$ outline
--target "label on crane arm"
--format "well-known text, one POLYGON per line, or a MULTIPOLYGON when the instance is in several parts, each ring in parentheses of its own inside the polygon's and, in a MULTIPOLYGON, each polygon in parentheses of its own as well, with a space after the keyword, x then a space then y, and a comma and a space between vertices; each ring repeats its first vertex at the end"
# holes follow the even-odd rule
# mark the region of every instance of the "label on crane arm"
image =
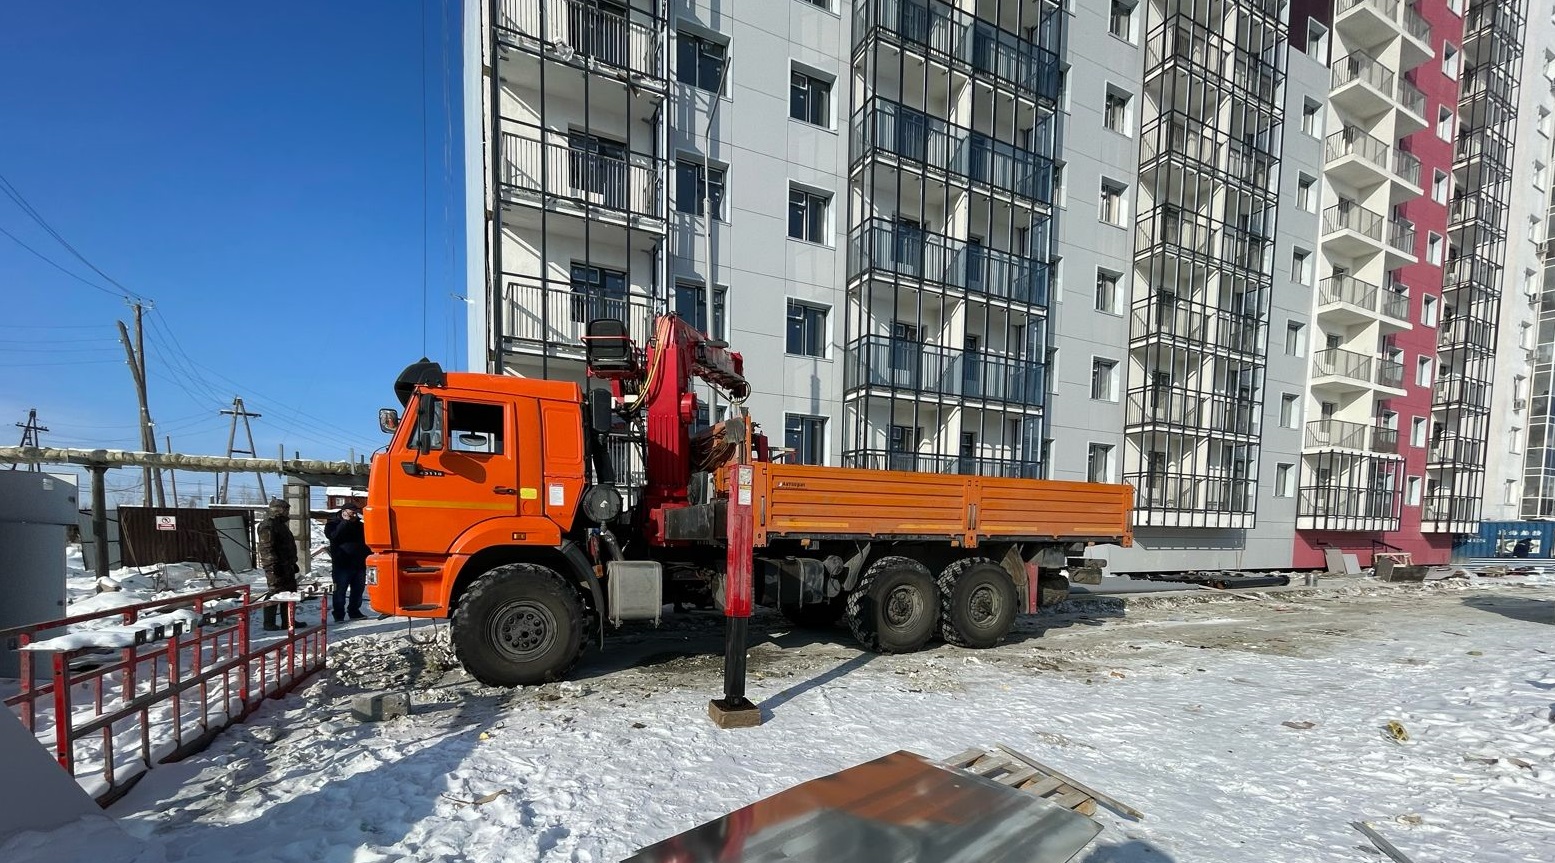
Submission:
POLYGON ((736 503, 741 506, 750 506, 752 502, 753 470, 751 466, 745 465, 736 468, 736 503))

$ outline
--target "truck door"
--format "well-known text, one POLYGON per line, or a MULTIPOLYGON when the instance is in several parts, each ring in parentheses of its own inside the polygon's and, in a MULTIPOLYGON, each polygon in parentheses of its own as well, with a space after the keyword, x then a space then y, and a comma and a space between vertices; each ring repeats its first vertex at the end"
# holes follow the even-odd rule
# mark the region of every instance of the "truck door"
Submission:
POLYGON ((457 397, 439 399, 431 432, 412 432, 405 451, 395 457, 401 464, 391 482, 391 506, 394 514, 398 548, 411 552, 444 553, 465 529, 486 519, 519 514, 520 487, 513 406, 507 404, 457 397), (415 448, 420 434, 427 434, 428 455, 419 455, 415 448), (415 463, 415 469, 400 469, 405 463, 415 463))

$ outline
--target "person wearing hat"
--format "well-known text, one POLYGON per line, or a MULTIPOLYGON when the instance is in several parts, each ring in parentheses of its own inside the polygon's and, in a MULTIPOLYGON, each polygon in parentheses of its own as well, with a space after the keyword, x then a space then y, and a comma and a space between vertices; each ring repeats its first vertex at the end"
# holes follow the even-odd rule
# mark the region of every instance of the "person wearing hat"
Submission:
POLYGON ((338 514, 326 524, 325 533, 329 542, 334 588, 332 599, 332 616, 337 623, 347 619, 361 619, 366 617, 361 609, 366 579, 366 561, 370 551, 365 541, 360 508, 355 502, 347 502, 341 508, 338 514))
MULTIPOLYGON (((268 589, 267 596, 298 590, 298 577, 297 549, 294 535, 289 526, 289 505, 284 499, 271 499, 265 518, 258 527, 260 565, 264 572, 268 589)), ((265 607, 263 613, 264 630, 275 631, 286 629, 288 625, 288 607, 283 604, 272 604, 265 607)))

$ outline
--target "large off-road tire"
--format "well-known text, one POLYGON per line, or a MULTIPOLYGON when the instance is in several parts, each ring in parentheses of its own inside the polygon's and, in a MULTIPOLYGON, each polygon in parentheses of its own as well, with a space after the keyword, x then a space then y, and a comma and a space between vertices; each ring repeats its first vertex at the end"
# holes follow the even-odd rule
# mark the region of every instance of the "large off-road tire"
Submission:
POLYGON ((942 607, 940 634, 947 643, 970 648, 985 649, 997 645, 1008 636, 1018 610, 1018 596, 1014 582, 1002 566, 989 558, 966 558, 950 564, 937 578, 942 607))
POLYGON ((918 650, 936 633, 940 614, 940 594, 931 575, 923 565, 909 558, 894 556, 880 559, 863 574, 854 590, 847 595, 845 606, 849 626, 855 637, 865 648, 884 653, 906 653, 918 650))
POLYGON ((826 602, 795 606, 784 606, 779 609, 784 617, 796 627, 806 629, 828 629, 835 625, 845 612, 845 603, 840 595, 826 602))
POLYGON ((553 570, 539 565, 511 564, 498 567, 478 577, 464 592, 452 616, 451 629, 456 656, 471 675, 486 685, 509 687, 561 680, 572 668, 582 652, 584 615, 576 589, 553 570))

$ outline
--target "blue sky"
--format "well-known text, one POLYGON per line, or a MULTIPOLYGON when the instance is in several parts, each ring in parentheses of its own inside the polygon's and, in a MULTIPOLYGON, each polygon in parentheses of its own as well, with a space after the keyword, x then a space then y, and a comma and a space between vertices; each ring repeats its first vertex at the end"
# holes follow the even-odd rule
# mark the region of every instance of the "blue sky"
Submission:
MULTIPOLYGON (((381 445, 375 408, 393 404, 392 377, 424 352, 452 367, 463 365, 463 290, 459 171, 458 4, 449 0, 291 0, 262 4, 91 0, 78 3, 14 3, 0 14, 0 172, 77 251, 113 280, 155 303, 146 328, 150 402, 158 427, 182 452, 224 453, 228 428, 217 412, 237 394, 264 417, 253 422, 258 451, 272 456, 279 445, 308 457, 341 458, 381 445)), ((0 195, 0 227, 58 265, 107 290, 94 290, 0 234, 0 288, 7 312, 0 319, 0 441, 15 444, 28 408, 37 408, 51 445, 139 448, 134 389, 114 325, 132 314, 112 284, 73 256, 10 199, 0 195)), ((109 487, 133 485, 131 472, 117 472, 109 487)))

